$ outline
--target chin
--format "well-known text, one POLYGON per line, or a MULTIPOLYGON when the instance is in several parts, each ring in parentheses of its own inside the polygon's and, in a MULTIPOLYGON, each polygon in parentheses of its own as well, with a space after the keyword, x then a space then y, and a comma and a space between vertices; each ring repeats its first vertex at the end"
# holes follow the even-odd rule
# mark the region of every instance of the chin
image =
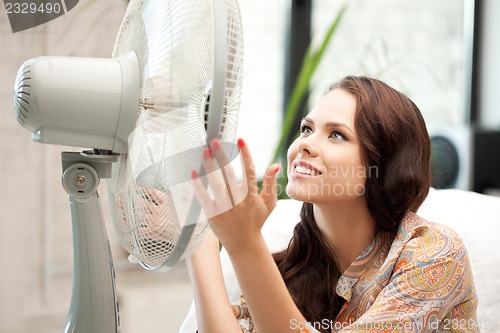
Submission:
MULTIPOLYGON (((336 192, 320 192, 321 189, 328 186, 317 186, 317 184, 300 184, 289 182, 286 188, 286 194, 292 199, 299 201, 313 203, 317 204, 324 203, 344 202, 354 200, 364 196, 364 193, 355 193, 353 189, 348 186, 338 186, 337 189, 340 189, 336 192), (353 193, 349 192, 350 189, 353 193)), ((360 183, 358 187, 364 188, 360 183)))
POLYGON ((296 185, 292 185, 289 183, 286 188, 286 193, 291 199, 304 202, 313 202, 314 200, 310 193, 303 188, 301 188, 296 185))

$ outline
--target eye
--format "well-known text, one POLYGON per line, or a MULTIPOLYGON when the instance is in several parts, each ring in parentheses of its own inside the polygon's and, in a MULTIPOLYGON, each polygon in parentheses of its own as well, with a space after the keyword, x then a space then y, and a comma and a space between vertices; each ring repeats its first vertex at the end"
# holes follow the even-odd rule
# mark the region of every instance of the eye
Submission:
POLYGON ((340 140, 347 141, 347 139, 340 131, 336 130, 335 130, 333 131, 332 131, 329 137, 335 139, 340 140))
POLYGON ((312 128, 310 126, 303 124, 300 127, 300 133, 305 134, 309 134, 313 132, 312 128))

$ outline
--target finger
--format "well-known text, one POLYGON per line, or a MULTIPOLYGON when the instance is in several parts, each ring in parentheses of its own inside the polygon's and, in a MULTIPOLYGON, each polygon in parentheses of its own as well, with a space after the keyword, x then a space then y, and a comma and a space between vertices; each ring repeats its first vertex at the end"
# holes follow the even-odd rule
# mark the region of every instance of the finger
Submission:
POLYGON ((212 153, 209 147, 208 147, 203 150, 202 164, 203 168, 203 176, 211 177, 215 171, 216 170, 216 166, 212 158, 212 153))
POLYGON ((258 195, 258 186, 255 174, 255 170, 253 160, 250 153, 248 147, 243 139, 238 139, 238 146, 240 149, 241 159, 245 177, 248 188, 248 193, 254 195, 258 195))
POLYGON ((274 208, 277 202, 277 180, 276 176, 280 169, 281 169, 281 165, 279 163, 275 163, 268 168, 265 173, 263 181, 262 188, 260 195, 262 199, 265 203, 270 212, 274 208))
POLYGON ((192 184, 195 196, 204 211, 207 218, 212 215, 213 206, 213 202, 199 175, 198 171, 194 170, 192 172, 192 184))
POLYGON ((223 178, 218 170, 213 158, 211 150, 207 147, 203 153, 202 163, 203 167, 204 175, 208 181, 210 187, 213 193, 216 198, 224 198, 226 195, 225 184, 223 178))
MULTIPOLYGON (((237 189, 238 181, 235 175, 233 167, 230 164, 230 158, 218 139, 213 139, 210 144, 214 155, 221 170, 224 181, 226 186, 227 194, 231 202, 231 206, 235 206, 235 196, 238 196, 238 193, 233 193, 239 189, 237 189)), ((230 149, 230 146, 225 146, 230 149)))
POLYGON ((231 160, 228 154, 229 150, 235 146, 232 144, 222 145, 220 141, 216 139, 213 139, 210 145, 212 149, 213 154, 216 159, 219 166, 223 171, 226 175, 228 180, 232 183, 237 183, 237 179, 234 172, 233 168, 230 166, 231 160))

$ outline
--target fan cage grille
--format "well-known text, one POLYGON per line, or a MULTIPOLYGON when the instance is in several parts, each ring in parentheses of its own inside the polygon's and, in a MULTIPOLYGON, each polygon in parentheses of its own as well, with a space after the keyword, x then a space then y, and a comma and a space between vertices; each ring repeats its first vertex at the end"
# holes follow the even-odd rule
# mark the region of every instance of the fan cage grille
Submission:
MULTIPOLYGON (((118 163, 114 164, 112 177, 108 182, 112 214, 115 228, 122 246, 147 268, 160 269, 177 246, 187 246, 181 259, 191 254, 198 246, 207 230, 207 220, 202 212, 196 221, 186 221, 187 213, 194 197, 190 184, 191 170, 199 168, 203 149, 206 145, 206 130, 204 122, 206 108, 209 103, 213 72, 214 40, 212 21, 212 0, 176 1, 163 1, 131 0, 113 50, 113 56, 118 57, 131 50, 137 53, 140 75, 140 89, 136 128, 129 138, 129 152, 120 156, 118 163), (196 224, 189 244, 179 244, 179 238, 185 226, 192 223, 196 224)), ((236 0, 226 0, 227 40, 227 62, 226 89, 224 93, 224 107, 219 136, 222 142, 234 142, 241 88, 242 74, 243 45, 239 7, 236 0)))

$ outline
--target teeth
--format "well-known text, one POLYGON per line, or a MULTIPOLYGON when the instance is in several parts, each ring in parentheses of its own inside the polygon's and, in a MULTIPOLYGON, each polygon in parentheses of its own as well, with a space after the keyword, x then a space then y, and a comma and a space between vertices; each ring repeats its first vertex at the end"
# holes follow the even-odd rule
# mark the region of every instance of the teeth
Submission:
POLYGON ((295 168, 295 172, 303 174, 311 175, 315 175, 315 172, 312 170, 304 166, 298 165, 295 168))

